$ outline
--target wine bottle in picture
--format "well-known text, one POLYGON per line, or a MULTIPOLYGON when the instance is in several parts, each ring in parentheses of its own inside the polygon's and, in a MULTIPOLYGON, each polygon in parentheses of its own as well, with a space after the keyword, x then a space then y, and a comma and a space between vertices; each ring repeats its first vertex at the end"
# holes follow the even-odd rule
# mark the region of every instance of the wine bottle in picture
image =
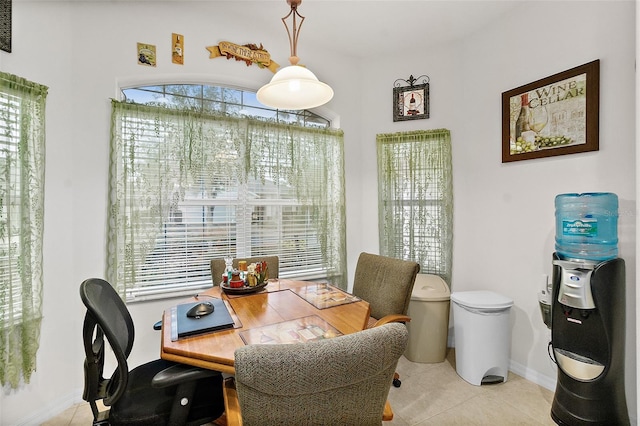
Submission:
POLYGON ((414 95, 414 93, 411 94, 411 98, 409 101, 409 107, 407 113, 410 115, 416 115, 418 111, 417 110, 417 106, 416 101, 414 95))
POLYGON ((521 137, 523 132, 530 130, 529 121, 528 93, 521 94, 521 107, 520 112, 516 120, 515 127, 515 140, 521 137))

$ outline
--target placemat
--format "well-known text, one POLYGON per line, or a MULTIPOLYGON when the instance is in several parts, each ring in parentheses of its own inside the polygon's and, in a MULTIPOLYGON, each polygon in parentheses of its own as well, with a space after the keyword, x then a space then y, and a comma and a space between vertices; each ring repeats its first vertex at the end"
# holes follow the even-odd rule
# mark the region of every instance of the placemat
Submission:
POLYGON ((293 288, 290 290, 318 309, 324 309, 336 306, 360 301, 361 299, 355 296, 345 292, 327 283, 319 283, 297 288, 293 288))
POLYGON ((286 321, 270 325, 247 330, 240 332, 240 335, 245 344, 261 344, 302 343, 330 338, 342 335, 343 334, 320 317, 314 315, 293 320, 286 321))

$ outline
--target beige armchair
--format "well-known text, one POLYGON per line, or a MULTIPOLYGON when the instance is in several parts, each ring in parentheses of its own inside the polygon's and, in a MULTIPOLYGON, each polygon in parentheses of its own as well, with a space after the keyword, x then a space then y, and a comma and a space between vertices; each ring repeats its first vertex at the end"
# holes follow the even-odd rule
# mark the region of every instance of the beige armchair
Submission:
POLYGON ((304 344, 250 345, 235 350, 235 378, 226 378, 224 385, 225 411, 228 425, 262 426, 277 425, 379 425, 384 420, 391 420, 393 415, 390 405, 386 402, 392 379, 398 360, 405 350, 408 338, 406 325, 396 322, 382 325, 356 333, 304 344))
MULTIPOLYGON (((279 256, 262 256, 260 257, 256 257, 233 259, 233 267, 237 269, 239 260, 246 260, 248 265, 249 264, 261 261, 266 261, 268 266, 268 272, 269 278, 277 278, 279 275, 279 256)), ((220 284, 222 275, 226 267, 224 259, 218 258, 211 260, 210 264, 212 280, 215 287, 220 284)))

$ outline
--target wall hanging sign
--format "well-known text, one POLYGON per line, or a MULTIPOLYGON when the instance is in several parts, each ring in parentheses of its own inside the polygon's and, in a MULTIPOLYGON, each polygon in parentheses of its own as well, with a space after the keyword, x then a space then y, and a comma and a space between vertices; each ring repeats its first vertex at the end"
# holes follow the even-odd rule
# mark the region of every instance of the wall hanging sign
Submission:
POLYGON ((507 162, 599 150, 599 59, 553 75, 502 93, 502 163, 507 162))
POLYGON ((184 64, 184 38, 182 34, 172 33, 172 63, 182 65, 184 64))
POLYGON ((138 64, 142 65, 156 67, 156 46, 154 45, 143 43, 137 43, 138 64))
POLYGON ((12 0, 0 0, 0 49, 7 52, 11 52, 12 48, 12 0))
POLYGON ((394 82, 393 95, 393 122, 429 118, 429 77, 425 75, 415 78, 411 74, 407 80, 402 79, 398 79, 394 82))
POLYGON ((266 68, 275 73, 279 65, 275 62, 271 60, 270 54, 266 51, 262 45, 258 46, 254 44, 250 44, 240 45, 225 41, 221 41, 218 45, 206 47, 210 54, 209 58, 226 57, 228 60, 233 58, 237 61, 244 61, 248 67, 255 63, 261 68, 266 68))

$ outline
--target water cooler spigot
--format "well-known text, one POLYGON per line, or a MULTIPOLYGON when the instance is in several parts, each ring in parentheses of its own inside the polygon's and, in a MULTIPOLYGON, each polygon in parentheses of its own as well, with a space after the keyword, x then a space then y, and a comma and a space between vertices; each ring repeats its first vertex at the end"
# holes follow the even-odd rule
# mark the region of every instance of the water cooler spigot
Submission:
POLYGON ((568 307, 580 309, 596 309, 591 289, 591 277, 597 263, 585 260, 554 260, 553 265, 560 266, 561 270, 560 287, 558 293, 558 302, 568 307))

